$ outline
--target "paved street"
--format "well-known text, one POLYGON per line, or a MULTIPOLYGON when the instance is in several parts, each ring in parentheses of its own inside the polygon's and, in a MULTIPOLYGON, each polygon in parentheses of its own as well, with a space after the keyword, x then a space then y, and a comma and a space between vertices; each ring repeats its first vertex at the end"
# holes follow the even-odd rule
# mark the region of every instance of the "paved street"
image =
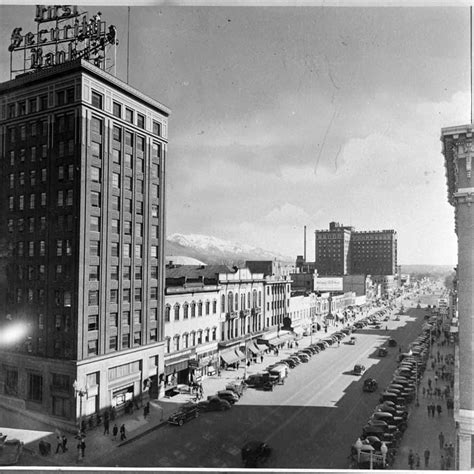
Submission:
MULTIPOLYGON (((389 321, 387 330, 363 330, 356 333, 357 343, 353 346, 342 343, 340 347, 332 347, 313 357, 308 364, 302 364, 291 371, 285 385, 276 387, 272 393, 248 389, 245 395, 228 413, 205 413, 181 427, 165 426, 123 447, 111 456, 103 457, 103 466, 171 467, 241 467, 240 448, 246 441, 253 439, 266 440, 275 450, 266 467, 271 468, 323 468, 344 469, 349 467, 348 455, 351 445, 359 435, 362 428, 378 401, 378 393, 362 393, 362 380, 367 377, 375 377, 382 389, 389 382, 396 365, 397 348, 391 348, 387 358, 377 358, 375 349, 386 341, 388 337, 393 337, 405 348, 419 334, 423 320, 424 310, 410 309, 410 316, 401 316, 401 321, 389 321), (354 377, 350 372, 355 363, 361 363, 368 368, 363 377, 354 377)), ((267 356, 265 364, 277 360, 275 356, 267 356)), ((281 352, 294 352, 286 349, 281 352)))

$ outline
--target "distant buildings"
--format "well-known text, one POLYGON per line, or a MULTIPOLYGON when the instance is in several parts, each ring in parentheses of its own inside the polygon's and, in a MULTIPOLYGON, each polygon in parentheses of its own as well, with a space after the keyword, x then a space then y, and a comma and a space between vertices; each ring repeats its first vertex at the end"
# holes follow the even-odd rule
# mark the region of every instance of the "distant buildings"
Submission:
POLYGON ((315 265, 319 275, 324 276, 328 275, 332 276, 352 274, 389 275, 395 275, 397 271, 397 233, 393 230, 371 231, 356 231, 350 226, 344 226, 335 222, 331 222, 328 230, 316 230, 315 235, 315 265))

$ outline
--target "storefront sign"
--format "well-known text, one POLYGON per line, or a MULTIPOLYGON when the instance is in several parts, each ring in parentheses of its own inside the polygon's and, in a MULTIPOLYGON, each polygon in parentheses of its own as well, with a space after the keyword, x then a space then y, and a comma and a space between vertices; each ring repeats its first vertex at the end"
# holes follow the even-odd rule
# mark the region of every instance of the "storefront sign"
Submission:
POLYGON ((106 22, 101 20, 101 12, 88 19, 87 13, 79 13, 76 6, 45 6, 37 5, 36 9, 35 22, 37 22, 37 31, 23 34, 21 27, 14 28, 11 37, 11 42, 8 49, 11 54, 10 68, 11 74, 20 72, 24 73, 49 67, 81 58, 90 62, 100 67, 105 65, 105 54, 106 46, 118 44, 116 37, 116 28, 112 26, 106 27, 106 22))

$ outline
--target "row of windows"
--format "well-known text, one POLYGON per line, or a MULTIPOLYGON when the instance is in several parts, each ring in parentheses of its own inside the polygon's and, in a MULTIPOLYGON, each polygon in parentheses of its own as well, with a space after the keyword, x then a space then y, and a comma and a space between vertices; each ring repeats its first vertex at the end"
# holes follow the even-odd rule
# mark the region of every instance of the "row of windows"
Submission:
MULTIPOLYGON (((32 288, 16 288, 14 292, 14 298, 17 303, 36 303, 41 305, 45 304, 46 293, 44 287, 36 290, 32 288)), ((67 290, 54 290, 54 304, 57 306, 61 306, 70 308, 72 303, 71 291, 67 290)))
MULTIPOLYGON (((206 301, 203 305, 202 301, 197 302, 192 301, 189 305, 186 301, 181 307, 179 303, 177 303, 174 305, 173 309, 174 321, 180 320, 180 309, 182 306, 183 319, 188 319, 190 315, 191 318, 198 316, 199 317, 203 316, 203 308, 206 316, 211 314, 211 301, 206 301)), ((167 304, 165 308, 165 322, 169 322, 171 318, 171 305, 167 304)), ((212 300, 212 314, 217 314, 217 300, 212 300)))
MULTIPOLYGON (((262 306, 262 291, 253 290, 252 294, 253 296, 251 300, 251 294, 249 291, 247 294, 243 293, 240 294, 240 309, 245 311, 246 307, 246 301, 248 308, 254 307, 253 308, 262 306), (257 299, 257 293, 258 295, 258 302, 257 299)), ((239 307, 239 294, 235 293, 229 292, 227 296, 227 307, 229 312, 238 311, 239 307)), ((225 295, 221 295, 221 311, 225 313, 225 304, 226 300, 225 295)))
MULTIPOLYGON (((13 272, 19 280, 34 281, 38 280, 40 281, 44 281, 46 277, 45 273, 46 269, 45 265, 14 265, 13 272)), ((55 264, 54 267, 54 276, 55 280, 66 280, 70 278, 70 266, 63 264, 55 264)))
MULTIPOLYGON (((14 166, 19 163, 25 163, 27 157, 26 148, 21 148, 18 150, 10 150, 9 155, 9 160, 10 166, 14 166)), ((36 162, 38 158, 38 152, 41 151, 41 159, 47 158, 48 152, 48 148, 47 144, 44 144, 40 146, 33 146, 28 149, 29 153, 28 156, 31 163, 36 162)), ((43 169, 46 171, 46 168, 43 169)))
MULTIPOLYGON (((88 297, 88 302, 89 306, 98 306, 100 302, 99 297, 99 290, 89 290, 88 297)), ((108 303, 118 304, 119 300, 119 289, 110 289, 109 292, 109 296, 108 303)), ((143 288, 134 288, 134 301, 139 302, 143 301, 143 288)), ((149 299, 154 301, 158 299, 158 287, 149 287, 149 299)), ((130 302, 131 290, 128 288, 124 288, 122 291, 122 300, 125 302, 130 302)))
MULTIPOLYGON (((113 101, 112 112, 114 116, 123 119, 127 122, 135 125, 140 128, 145 129, 146 127, 146 116, 128 107, 123 106, 122 104, 116 101, 113 101)), ((103 109, 104 99, 103 95, 97 91, 92 90, 91 95, 91 102, 93 106, 99 109, 103 109)), ((153 119, 152 124, 152 133, 161 137, 161 124, 153 119)))
MULTIPOLYGON (((98 339, 88 340, 88 351, 87 355, 90 357, 98 355, 98 339)), ((121 349, 127 349, 131 347, 131 334, 126 333, 121 335, 121 349)), ((119 349, 118 344, 118 336, 110 336, 108 342, 108 351, 116 351, 119 349)), ((137 331, 133 333, 133 346, 138 346, 142 344, 142 331, 137 331)), ((151 328, 149 334, 149 338, 150 342, 157 342, 157 328, 151 328)))
MULTIPOLYGON (((93 314, 88 316, 88 331, 95 331, 99 330, 99 314, 93 314)), ((109 328, 118 328, 119 323, 118 314, 117 312, 110 312, 108 319, 108 324, 109 328)), ((142 322, 142 309, 135 309, 133 313, 133 325, 140 325, 142 322)), ((131 326, 131 321, 130 319, 131 315, 130 311, 124 311, 122 314, 122 326, 131 326)), ((149 313, 149 317, 150 321, 157 321, 158 313, 158 308, 150 308, 149 313)))
MULTIPOLYGON (((131 266, 123 266, 121 276, 120 273, 120 267, 117 265, 112 265, 110 268, 110 280, 131 280, 131 266)), ((100 265, 89 265, 89 281, 100 281, 100 265)), ((134 271, 134 276, 135 280, 142 280, 143 274, 143 268, 140 266, 135 266, 134 271)), ((158 266, 154 265, 150 269, 150 279, 158 279, 158 266)))
POLYGON ((171 342, 173 345, 173 352, 178 351, 182 349, 186 349, 204 343, 212 341, 216 341, 217 337, 217 328, 213 327, 215 328, 202 330, 193 331, 189 333, 185 333, 182 335, 176 335, 172 338, 168 337, 165 338, 165 353, 171 353, 171 342))
MULTIPOLYGON (((109 243, 104 243, 107 249, 110 247, 112 257, 117 257, 121 256, 124 258, 131 258, 132 254, 132 243, 124 243, 120 246, 120 242, 111 242, 109 243), (120 248, 122 249, 122 253, 120 255, 120 248)), ((89 255, 93 257, 99 257, 101 254, 101 241, 97 240, 91 240, 89 246, 89 255)), ((134 254, 135 258, 143 258, 143 245, 138 243, 134 245, 134 254)), ((158 245, 151 245, 150 249, 149 258, 158 258, 158 245)))

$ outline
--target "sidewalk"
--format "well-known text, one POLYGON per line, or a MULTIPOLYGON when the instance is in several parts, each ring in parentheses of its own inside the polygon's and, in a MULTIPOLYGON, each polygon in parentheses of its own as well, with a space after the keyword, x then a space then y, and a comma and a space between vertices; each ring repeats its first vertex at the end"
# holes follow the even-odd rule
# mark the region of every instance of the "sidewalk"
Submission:
MULTIPOLYGON (((68 438, 67 451, 63 453, 61 449, 56 453, 57 442, 55 429, 38 422, 32 423, 24 414, 15 414, 15 429, 0 428, 2 432, 11 438, 15 437, 25 442, 24 452, 20 461, 19 465, 70 466, 93 466, 100 465, 100 459, 109 454, 121 446, 129 443, 165 425, 169 415, 177 410, 180 405, 193 400, 194 396, 189 394, 180 394, 170 398, 163 398, 159 400, 150 400, 150 412, 145 420, 142 409, 136 410, 132 413, 121 416, 114 421, 110 421, 109 434, 104 434, 103 424, 87 431, 85 440, 86 446, 84 459, 78 459, 77 441, 72 433, 62 433, 68 438), (119 428, 123 423, 126 429, 126 440, 120 442, 120 434, 113 440, 112 431, 115 422, 119 428), (38 445, 40 439, 49 442, 51 446, 51 454, 44 456, 40 455, 38 445), (31 430, 40 430, 35 432, 31 430)), ((291 350, 286 346, 279 351, 278 356, 273 353, 265 354, 262 363, 259 356, 256 363, 252 363, 248 368, 243 365, 237 370, 221 370, 221 374, 205 378, 202 382, 204 399, 220 390, 225 389, 226 384, 238 380, 243 380, 248 375, 264 371, 267 366, 285 357, 296 350, 294 346, 291 350)), ((299 348, 307 347, 311 341, 315 342, 342 328, 342 324, 328 327, 328 333, 323 330, 313 333, 313 336, 305 336, 298 341, 299 348)), ((378 310, 374 308, 367 313, 358 315, 358 320, 378 310)))
MULTIPOLYGON (((452 410, 448 412, 445 398, 430 397, 423 397, 422 392, 423 387, 428 388, 428 379, 433 380, 433 386, 443 388, 449 382, 439 379, 436 386, 434 382, 435 370, 431 366, 431 358, 427 363, 427 367, 420 384, 419 404, 417 408, 414 402, 410 408, 410 414, 408 422, 408 427, 402 438, 395 461, 391 469, 396 470, 409 469, 408 460, 409 449, 420 455, 420 469, 441 470, 441 457, 447 458, 445 450, 440 448, 439 435, 441 431, 444 436, 444 443, 455 445, 455 423, 452 410), (428 416, 427 404, 442 405, 442 416, 435 415, 434 417, 428 416), (427 448, 430 452, 429 465, 425 468, 424 453, 427 448)), ((435 342, 432 349, 432 356, 436 358, 438 350, 442 355, 454 354, 454 345, 443 346, 435 342)), ((452 458, 449 470, 454 470, 454 462, 452 458)), ((448 370, 453 371, 454 366, 450 365, 448 370)))

